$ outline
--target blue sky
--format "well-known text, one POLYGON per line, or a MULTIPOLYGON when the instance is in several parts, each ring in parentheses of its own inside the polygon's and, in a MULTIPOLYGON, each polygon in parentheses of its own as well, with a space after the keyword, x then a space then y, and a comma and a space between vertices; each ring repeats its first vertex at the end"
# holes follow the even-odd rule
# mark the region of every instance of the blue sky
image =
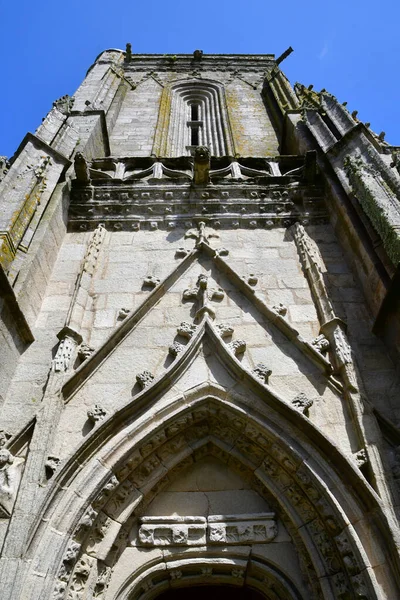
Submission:
POLYGON ((314 84, 315 89, 325 88, 343 101, 347 101, 350 111, 359 110, 358 119, 369 121, 376 132, 385 131, 387 142, 400 145, 400 119, 398 114, 400 37, 399 32, 400 2, 396 0, 349 0, 323 1, 319 0, 272 2, 268 0, 248 0, 242 3, 235 0, 179 0, 142 2, 127 0, 120 3, 101 0, 70 0, 66 2, 35 2, 23 0, 13 3, 9 2, 1 8, 0 43, 2 62, 2 92, 0 96, 0 154, 11 156, 27 131, 34 131, 51 107, 53 100, 67 93, 72 95, 82 80, 88 67, 102 50, 113 47, 124 49, 127 41, 131 43, 133 52, 172 54, 193 52, 197 47, 207 53, 274 53, 277 57, 290 45, 296 50, 281 66, 292 83, 314 84))

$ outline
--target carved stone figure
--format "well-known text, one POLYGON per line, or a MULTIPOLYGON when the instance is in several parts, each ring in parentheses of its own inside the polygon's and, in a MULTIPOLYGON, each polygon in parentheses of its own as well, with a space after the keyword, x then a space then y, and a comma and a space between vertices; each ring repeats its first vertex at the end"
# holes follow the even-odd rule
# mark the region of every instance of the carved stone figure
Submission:
POLYGON ((330 347, 330 343, 328 339, 322 334, 321 334, 314 339, 313 339, 311 343, 314 348, 319 352, 322 354, 326 354, 330 347))
POLYGON ((10 451, 3 447, 0 451, 0 517, 10 517, 13 509, 17 493, 21 478, 24 461, 24 459, 13 456, 10 451))
POLYGON ((89 168, 86 160, 82 153, 77 152, 74 159, 74 167, 77 181, 82 184, 86 185, 90 183, 90 177, 89 168))
POLYGON ((8 441, 11 438, 11 434, 10 434, 3 430, 0 430, 0 448, 2 448, 8 441))
POLYGON ((88 359, 95 351, 95 348, 85 343, 83 343, 79 346, 78 351, 78 358, 83 361, 88 359))
POLYGON ((209 183, 210 161, 210 152, 208 147, 204 146, 199 146, 195 149, 194 158, 194 181, 195 185, 205 185, 209 183))
POLYGON ((45 467, 47 479, 50 479, 53 475, 57 469, 60 462, 60 458, 56 456, 50 455, 47 460, 45 464, 45 467))

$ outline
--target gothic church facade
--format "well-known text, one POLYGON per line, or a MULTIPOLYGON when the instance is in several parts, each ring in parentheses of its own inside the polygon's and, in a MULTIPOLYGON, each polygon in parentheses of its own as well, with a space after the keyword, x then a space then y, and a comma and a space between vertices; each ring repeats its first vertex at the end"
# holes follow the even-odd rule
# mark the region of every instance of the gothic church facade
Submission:
POLYGON ((125 52, 111 48, 98 56, 75 95, 59 98, 34 135, 29 132, 10 161, 2 160, 0 191, 1 372, 0 459, 0 593, 2 600, 143 600, 229 595, 237 600, 400 599, 399 540, 400 419, 398 362, 399 346, 400 181, 397 152, 328 92, 289 84, 279 65, 287 55, 188 55, 135 55, 128 44, 125 52))

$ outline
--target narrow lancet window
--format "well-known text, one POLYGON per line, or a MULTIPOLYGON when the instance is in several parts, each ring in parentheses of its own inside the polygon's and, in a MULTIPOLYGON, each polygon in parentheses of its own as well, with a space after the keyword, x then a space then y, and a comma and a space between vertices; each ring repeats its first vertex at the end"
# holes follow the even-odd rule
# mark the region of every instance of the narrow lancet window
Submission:
POLYGON ((233 155, 233 146, 227 112, 223 86, 216 82, 206 81, 192 81, 190 82, 181 82, 164 91, 165 99, 163 106, 170 106, 170 113, 159 120, 159 125, 155 143, 155 153, 164 156, 173 156, 192 155, 198 146, 207 146, 212 156, 233 155), (165 126, 168 121, 168 127, 165 126))

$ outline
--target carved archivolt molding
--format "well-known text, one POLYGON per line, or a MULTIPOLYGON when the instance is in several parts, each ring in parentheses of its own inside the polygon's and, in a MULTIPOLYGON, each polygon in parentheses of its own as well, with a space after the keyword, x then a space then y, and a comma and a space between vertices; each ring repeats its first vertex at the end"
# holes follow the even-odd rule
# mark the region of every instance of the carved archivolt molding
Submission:
MULTIPOLYGON (((211 454, 246 477, 256 491, 267 499, 275 497, 279 515, 292 535, 294 543, 307 555, 311 582, 324 577, 334 598, 347 597, 340 594, 370 593, 370 586, 363 556, 359 554, 357 536, 351 527, 344 511, 346 490, 341 495, 342 507, 330 491, 329 466, 320 462, 317 476, 313 466, 308 463, 308 452, 303 453, 298 441, 287 441, 281 430, 247 415, 246 411, 218 397, 194 401, 186 397, 191 409, 181 410, 181 401, 177 399, 178 410, 161 426, 156 427, 152 415, 140 428, 132 422, 133 431, 125 428, 119 442, 116 438, 109 446, 109 453, 102 451, 98 456, 102 463, 111 465, 115 460, 115 473, 103 489, 93 468, 98 469, 93 463, 85 481, 80 477, 80 489, 85 490, 85 503, 90 502, 90 506, 72 535, 70 546, 66 551, 56 589, 62 588, 66 569, 69 586, 81 585, 75 583, 90 562, 86 556, 114 565, 128 541, 132 520, 139 510, 142 514, 146 506, 163 487, 181 471, 203 457, 211 454), (77 577, 73 569, 74 563, 78 567, 77 577), (93 481, 99 481, 94 490, 93 481)), ((245 516, 241 515, 239 521, 239 516, 210 519, 206 522, 196 517, 194 524, 200 529, 206 527, 207 546, 219 545, 217 539, 210 540, 212 528, 218 524, 222 536, 224 528, 240 526, 241 535, 255 536, 255 532, 248 527, 245 516)), ((64 522, 65 515, 54 515, 51 526, 61 528, 59 518, 64 522)), ((179 545, 185 534, 176 530, 174 542, 179 545)), ((272 535, 275 528, 271 526, 265 536, 272 535)), ((358 511, 361 524, 363 507, 358 511)), ((83 502, 76 495, 75 502, 83 502)), ((184 521, 179 526, 190 524, 184 521)))

